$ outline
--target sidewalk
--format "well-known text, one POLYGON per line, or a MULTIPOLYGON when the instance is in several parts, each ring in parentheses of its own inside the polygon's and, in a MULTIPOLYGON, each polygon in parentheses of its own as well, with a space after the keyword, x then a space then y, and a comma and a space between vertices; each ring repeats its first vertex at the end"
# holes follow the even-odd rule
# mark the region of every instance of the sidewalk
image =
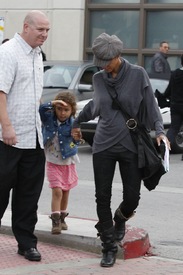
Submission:
MULTIPOLYGON (((48 215, 38 214, 38 221, 35 233, 40 241, 53 244, 60 245, 66 247, 82 250, 83 251, 101 254, 101 242, 99 238, 97 238, 97 231, 94 226, 97 222, 96 220, 92 220, 80 218, 74 218, 69 216, 67 219, 67 223, 70 230, 62 231, 62 234, 58 235, 53 235, 50 233, 51 229, 51 221, 48 215)), ((150 243, 148 233, 142 229, 137 228, 127 225, 126 235, 121 245, 122 248, 119 251, 117 257, 123 259, 136 258, 144 255, 148 253, 150 247, 150 243)), ((1 233, 11 234, 11 223, 11 211, 7 210, 2 220, 2 224, 1 233)))
POLYGON ((23 257, 17 254, 17 244, 13 236, 11 236, 10 222, 11 218, 11 212, 7 210, 2 221, 2 227, 0 231, 0 275, 49 275, 53 274, 68 275, 105 275, 109 274, 120 275, 162 275, 183 274, 183 261, 174 260, 151 256, 141 256, 144 251, 148 252, 149 241, 148 234, 141 229, 135 228, 127 227, 127 233, 123 245, 123 249, 119 249, 118 257, 115 265, 111 268, 103 268, 99 265, 101 256, 100 251, 101 251, 100 242, 96 237, 96 231, 94 227, 95 221, 76 218, 68 218, 67 222, 69 226, 69 230, 64 232, 60 235, 54 236, 50 234, 51 222, 47 215, 39 215, 39 220, 36 229, 36 234, 39 238, 38 249, 42 255, 42 262, 30 262, 23 257), (133 253, 130 252, 132 249, 133 253))

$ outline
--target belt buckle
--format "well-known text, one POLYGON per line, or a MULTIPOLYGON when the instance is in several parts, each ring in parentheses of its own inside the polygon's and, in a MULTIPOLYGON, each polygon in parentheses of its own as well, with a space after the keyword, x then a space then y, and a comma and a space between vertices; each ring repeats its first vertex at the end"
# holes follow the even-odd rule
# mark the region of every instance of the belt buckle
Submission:
POLYGON ((127 128, 131 130, 134 130, 137 126, 137 121, 135 119, 131 118, 130 119, 126 121, 127 128))

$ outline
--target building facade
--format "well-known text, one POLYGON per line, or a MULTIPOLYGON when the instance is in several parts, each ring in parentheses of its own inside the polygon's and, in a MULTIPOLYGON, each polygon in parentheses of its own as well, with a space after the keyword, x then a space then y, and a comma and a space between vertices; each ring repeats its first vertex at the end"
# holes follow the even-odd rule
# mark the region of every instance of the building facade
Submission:
POLYGON ((85 58, 90 58, 92 41, 102 32, 106 32, 109 34, 115 34, 124 42, 124 56, 131 62, 144 66, 148 72, 150 65, 150 60, 152 56, 159 48, 159 43, 162 41, 167 41, 170 47, 168 59, 172 70, 180 66, 180 56, 183 52, 183 34, 182 30, 183 12, 183 0, 86 0, 85 19, 85 32, 84 36, 85 40, 84 55, 85 58))
POLYGON ((47 14, 50 21, 50 30, 48 38, 42 48, 46 55, 48 60, 78 60, 83 59, 84 26, 85 6, 85 0, 33 0, 29 1, 25 0, 0 0, 0 18, 4 18, 4 27, 3 38, 12 38, 15 32, 21 32, 24 18, 28 11, 33 10, 40 10, 47 14))
POLYGON ((47 14, 51 23, 51 28, 48 39, 43 48, 46 53, 48 59, 72 60, 87 59, 92 59, 91 45, 96 36, 103 32, 110 34, 115 34, 124 42, 124 55, 130 62, 144 66, 148 72, 151 57, 158 50, 160 41, 168 41, 170 47, 169 54, 169 61, 172 70, 180 66, 180 56, 183 52, 183 35, 182 31, 183 11, 183 0, 41 0, 37 1, 13 0, 9 1, 5 0, 0 0, 0 18, 4 18, 4 38, 11 38, 15 32, 20 32, 22 27, 22 21, 28 10, 37 9, 41 10, 47 14))

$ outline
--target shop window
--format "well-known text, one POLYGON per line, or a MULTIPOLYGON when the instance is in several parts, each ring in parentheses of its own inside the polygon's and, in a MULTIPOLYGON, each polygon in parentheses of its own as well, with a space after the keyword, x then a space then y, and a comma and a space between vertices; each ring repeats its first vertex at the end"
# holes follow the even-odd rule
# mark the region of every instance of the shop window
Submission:
POLYGON ((180 11, 159 11, 147 12, 147 21, 146 42, 146 48, 159 48, 159 43, 164 40, 168 42, 170 47, 170 49, 175 50, 182 49, 183 47, 182 25, 183 11, 178 10, 180 11))
POLYGON ((108 33, 110 35, 114 34, 118 36, 123 42, 124 44, 124 48, 138 48, 139 26, 139 11, 135 10, 135 11, 120 10, 116 11, 108 11, 104 10, 106 11, 91 11, 90 16, 90 32, 89 30, 90 36, 90 46, 91 46, 95 38, 99 35, 104 32, 108 33))
POLYGON ((183 3, 183 0, 145 0, 148 2, 146 3, 164 4, 164 3, 173 4, 183 3))
POLYGON ((138 65, 137 60, 137 55, 123 55, 123 58, 127 60, 132 64, 138 65))
POLYGON ((90 1, 92 4, 96 4, 94 3, 99 4, 116 4, 131 3, 140 3, 140 0, 92 0, 90 1))

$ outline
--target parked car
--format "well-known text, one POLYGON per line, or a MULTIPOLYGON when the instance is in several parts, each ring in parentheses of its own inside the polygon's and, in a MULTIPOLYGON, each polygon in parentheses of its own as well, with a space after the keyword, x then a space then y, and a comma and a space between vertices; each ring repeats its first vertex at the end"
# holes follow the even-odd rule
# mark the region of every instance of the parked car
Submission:
POLYGON ((70 90, 75 94, 77 101, 79 101, 92 98, 93 94, 92 78, 93 74, 100 70, 100 68, 95 66, 91 61, 45 61, 44 64, 43 92, 42 97, 42 102, 44 103, 53 100, 60 90, 70 90))
MULTIPOLYGON (((98 117, 94 120, 90 120, 89 122, 85 122, 81 124, 81 127, 83 138, 91 147, 93 143, 93 139, 97 125, 98 121, 98 117)), ((183 153, 183 125, 182 125, 179 133, 177 136, 174 144, 171 144, 171 152, 174 153, 183 153)), ((168 84, 168 80, 164 79, 150 78, 150 80, 154 93, 157 88, 162 94, 164 92, 168 84)), ((171 108, 168 107, 160 109, 160 111, 162 115, 164 127, 166 131, 167 131, 170 126, 171 119, 170 118, 170 109, 171 108)), ((89 101, 90 100, 86 100, 78 102, 78 114, 82 109, 89 101)), ((151 130, 151 136, 155 142, 155 132, 151 130)))

